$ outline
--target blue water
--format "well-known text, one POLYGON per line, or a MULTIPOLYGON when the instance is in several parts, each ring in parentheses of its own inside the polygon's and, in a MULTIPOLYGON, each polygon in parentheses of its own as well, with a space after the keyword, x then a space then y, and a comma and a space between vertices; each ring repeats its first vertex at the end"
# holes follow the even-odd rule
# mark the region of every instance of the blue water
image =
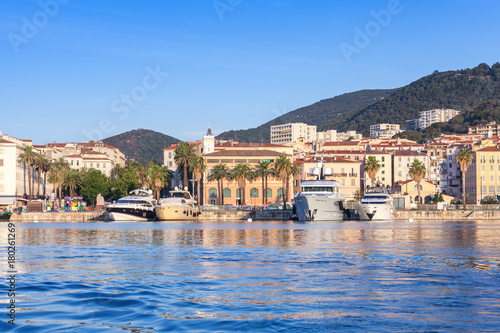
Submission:
MULTIPOLYGON (((353 222, 338 223, 245 222, 181 223, 16 223, 17 249, 17 310, 15 327, 6 323, 7 282, 2 278, 0 289, 2 306, 0 332, 179 332, 250 331, 254 332, 355 331, 395 332, 422 331, 500 331, 500 222, 353 222)), ((2 245, 6 244, 7 224, 0 224, 2 245)), ((4 277, 6 270, 6 246, 0 254, 4 277)))

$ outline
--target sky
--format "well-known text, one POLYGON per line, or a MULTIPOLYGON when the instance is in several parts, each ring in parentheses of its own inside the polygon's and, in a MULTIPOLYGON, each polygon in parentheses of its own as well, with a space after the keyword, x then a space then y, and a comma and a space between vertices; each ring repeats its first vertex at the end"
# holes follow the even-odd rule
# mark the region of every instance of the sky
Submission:
POLYGON ((381 89, 401 87, 433 72, 469 68, 485 62, 490 65, 499 61, 500 0, 372 0, 368 1, 294 0, 177 0, 151 1, 111 0, 1 0, 0 8, 0 132, 19 138, 30 139, 36 144, 98 140, 138 128, 150 129, 184 140, 200 140, 210 126, 215 134, 228 130, 255 127, 285 113, 327 98, 363 89, 381 89))

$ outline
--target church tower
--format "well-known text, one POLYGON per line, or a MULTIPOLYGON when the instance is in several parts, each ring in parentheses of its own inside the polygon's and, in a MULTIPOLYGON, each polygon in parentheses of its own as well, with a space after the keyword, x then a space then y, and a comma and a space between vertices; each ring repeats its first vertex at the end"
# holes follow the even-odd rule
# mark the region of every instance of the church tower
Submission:
POLYGON ((210 125, 209 126, 207 133, 203 138, 203 154, 213 153, 215 150, 215 138, 211 130, 210 125))

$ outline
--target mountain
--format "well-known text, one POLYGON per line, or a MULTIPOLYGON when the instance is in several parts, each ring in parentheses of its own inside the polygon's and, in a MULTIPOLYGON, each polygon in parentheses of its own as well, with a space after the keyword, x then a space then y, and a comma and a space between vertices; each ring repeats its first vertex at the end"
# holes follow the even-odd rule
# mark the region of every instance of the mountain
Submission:
POLYGON ((142 129, 137 129, 104 139, 103 142, 112 146, 119 148, 125 155, 127 159, 134 159, 142 164, 146 164, 150 161, 155 161, 163 165, 163 149, 170 146, 172 144, 178 143, 180 140, 164 134, 150 130, 142 129))
MULTIPOLYGON (((361 132, 365 135, 369 135, 369 128, 371 124, 386 123, 400 124, 405 128, 405 121, 418 118, 420 111, 429 110, 437 108, 450 108, 466 112, 471 111, 484 100, 500 100, 500 64, 496 63, 491 68, 483 63, 474 68, 461 70, 442 72, 435 72, 394 91, 391 95, 374 104, 344 113, 322 126, 317 130, 324 130, 333 128, 341 131, 354 130, 361 132)), ((469 117, 470 122, 474 123, 474 119, 469 117)))
POLYGON ((391 89, 378 89, 376 90, 364 90, 348 93, 320 101, 311 105, 289 112, 270 121, 258 127, 245 130, 230 131, 224 132, 217 136, 217 139, 235 139, 241 142, 270 142, 270 126, 293 122, 301 122, 313 125, 320 126, 335 119, 339 116, 349 111, 365 107, 383 99, 391 94, 395 90, 391 89))

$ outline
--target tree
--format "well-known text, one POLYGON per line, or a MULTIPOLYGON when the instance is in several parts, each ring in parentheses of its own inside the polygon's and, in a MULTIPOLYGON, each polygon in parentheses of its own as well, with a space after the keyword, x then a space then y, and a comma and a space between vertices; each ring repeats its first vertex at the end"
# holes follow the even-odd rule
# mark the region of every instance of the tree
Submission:
MULTIPOLYGON (((87 200, 92 204, 95 204, 97 195, 100 194, 104 197, 106 197, 109 195, 110 187, 110 183, 108 177, 98 170, 94 169, 90 169, 81 180, 81 187, 80 194, 87 200)), ((68 173, 68 177, 69 176, 72 172, 68 173)))
POLYGON ((208 181, 214 181, 216 180, 218 184, 218 202, 219 206, 224 204, 223 193, 223 179, 227 179, 229 175, 229 171, 228 167, 224 164, 221 163, 216 165, 210 170, 210 173, 208 177, 208 181))
POLYGON ((253 176, 253 171, 250 166, 246 163, 240 163, 233 168, 230 172, 231 178, 236 181, 240 190, 241 200, 243 206, 246 202, 246 197, 245 193, 246 183, 247 180, 252 180, 254 175, 253 176))
POLYGON ((64 180, 62 185, 64 189, 69 190, 69 194, 71 198, 72 197, 76 195, 78 188, 79 190, 82 186, 82 177, 79 171, 74 169, 70 169, 64 176, 64 180))
POLYGON ((199 207, 200 203, 200 195, 201 183, 202 177, 206 170, 206 166, 203 158, 199 156, 195 157, 195 159, 194 157, 189 166, 189 170, 194 174, 197 181, 197 204, 199 207))
POLYGON ((70 167, 68 162, 61 157, 57 161, 53 162, 50 168, 49 177, 49 182, 53 185, 54 191, 57 195, 58 198, 61 198, 61 187, 65 178, 65 174, 69 171, 70 167))
POLYGON ((412 178, 417 184, 418 196, 418 208, 420 208, 421 198, 420 187, 420 183, 425 176, 426 172, 426 169, 422 162, 416 159, 415 158, 409 170, 409 174, 412 178))
POLYGON ((153 191, 155 199, 159 199, 161 190, 168 182, 168 178, 165 173, 165 169, 155 162, 150 161, 145 169, 146 177, 146 182, 149 188, 153 191))
POLYGON ((26 148, 25 146, 24 152, 19 155, 19 159, 18 162, 22 164, 26 164, 27 166, 29 185, 29 200, 33 199, 32 198, 32 169, 35 163, 38 153, 34 152, 31 146, 27 146, 26 148))
POLYGON ((124 171, 124 167, 123 169, 118 163, 117 165, 115 165, 111 171, 110 176, 111 178, 118 179, 120 178, 124 171))
POLYGON ((261 177, 262 181, 263 196, 262 197, 262 204, 265 205, 268 203, 268 178, 274 174, 274 171, 272 167, 273 163, 271 161, 267 160, 263 160, 257 164, 256 169, 257 174, 261 177))
POLYGON ((365 162, 364 166, 364 170, 368 175, 371 180, 373 186, 375 183, 376 174, 377 174, 381 167, 381 165, 379 161, 373 156, 368 156, 367 160, 365 162))
POLYGON ((454 161, 455 159, 455 163, 459 164, 461 170, 462 184, 462 189, 464 206, 464 210, 466 210, 466 196, 465 179, 465 175, 468 168, 472 162, 472 155, 467 149, 463 148, 456 154, 454 161))
POLYGON ((174 160, 178 167, 183 169, 183 186, 188 186, 188 168, 191 162, 196 156, 195 152, 188 142, 180 142, 177 146, 174 152, 174 160))
POLYGON ((50 172, 52 165, 51 161, 46 157, 44 156, 42 156, 41 161, 41 170, 44 174, 43 189, 43 196, 45 199, 46 195, 46 191, 47 177, 49 172, 50 172))
POLYGON ((282 180, 283 188, 283 209, 286 209, 286 204, 289 198, 288 197, 290 177, 296 176, 298 173, 298 169, 297 165, 284 155, 280 155, 277 159, 275 163, 275 168, 279 178, 282 180))

